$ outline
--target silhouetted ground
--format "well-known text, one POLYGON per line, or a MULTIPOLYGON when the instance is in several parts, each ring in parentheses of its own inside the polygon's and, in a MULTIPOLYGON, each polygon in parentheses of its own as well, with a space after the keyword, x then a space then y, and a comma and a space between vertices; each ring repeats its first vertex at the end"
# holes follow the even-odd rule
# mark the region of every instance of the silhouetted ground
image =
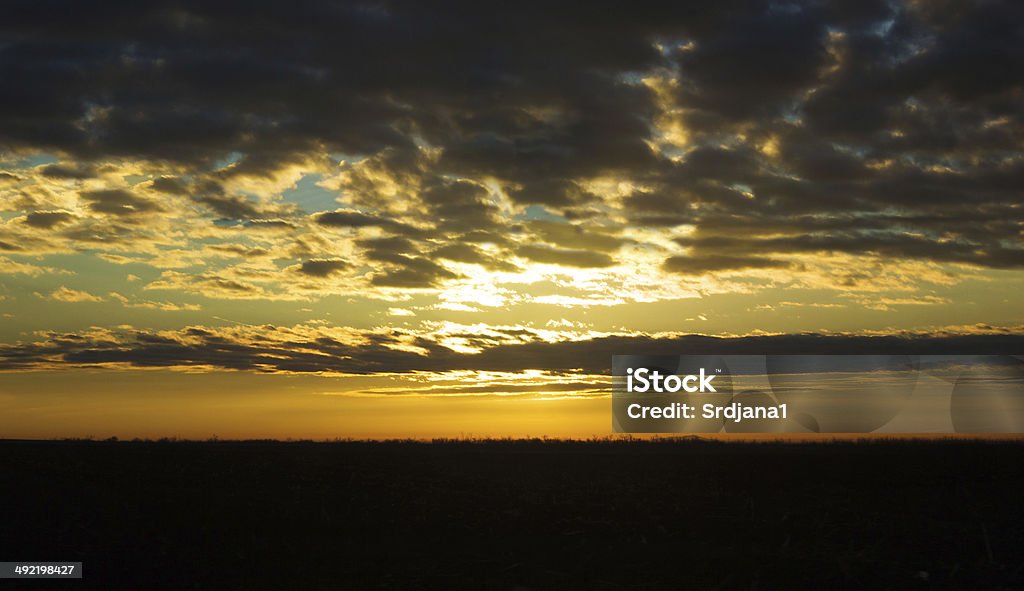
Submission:
POLYGON ((0 560, 83 560, 85 581, 0 581, 0 587, 177 589, 518 588, 690 588, 701 589, 1022 588, 1024 444, 1002 442, 890 442, 819 444, 728 444, 704 442, 573 442, 511 441, 424 443, 132 442, 24 442, 0 441, 0 560))

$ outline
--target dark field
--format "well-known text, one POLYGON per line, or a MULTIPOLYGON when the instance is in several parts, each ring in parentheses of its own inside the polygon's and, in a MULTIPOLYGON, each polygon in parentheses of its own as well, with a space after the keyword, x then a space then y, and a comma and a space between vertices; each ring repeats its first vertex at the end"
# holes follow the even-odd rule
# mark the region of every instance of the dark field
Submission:
POLYGON ((822 444, 727 444, 703 442, 451 442, 447 443, 101 442, 6 442, 2 442, 0 560, 83 560, 85 581, 0 581, 1 588, 341 589, 354 588, 611 588, 786 589, 808 588, 977 589, 1024 588, 1024 444, 983 442, 890 442, 822 444))

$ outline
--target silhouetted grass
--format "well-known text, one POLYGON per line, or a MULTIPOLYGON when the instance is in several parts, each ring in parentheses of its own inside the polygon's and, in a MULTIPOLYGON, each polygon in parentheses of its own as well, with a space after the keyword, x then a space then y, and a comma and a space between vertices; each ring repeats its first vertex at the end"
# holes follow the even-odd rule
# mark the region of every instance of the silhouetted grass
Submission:
MULTIPOLYGON (((432 442, 119 441, 1 442, 0 500, 5 514, 0 533, 0 560, 83 560, 86 582, 61 582, 62 587, 207 589, 214 588, 696 588, 746 589, 843 588, 1021 588, 1024 515, 1019 498, 1024 487, 1024 445, 1015 442, 882 440, 822 444, 782 442, 732 443, 698 439, 608 440, 439 440, 432 442)), ((28 581, 23 588, 46 589, 46 581, 28 581)))

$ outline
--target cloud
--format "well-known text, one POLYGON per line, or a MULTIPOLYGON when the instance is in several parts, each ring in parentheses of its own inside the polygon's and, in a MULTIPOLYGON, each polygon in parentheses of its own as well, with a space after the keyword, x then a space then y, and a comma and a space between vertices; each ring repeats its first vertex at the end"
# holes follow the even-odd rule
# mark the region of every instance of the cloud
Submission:
POLYGON ((234 267, 220 273, 212 272, 192 274, 171 270, 165 271, 155 280, 145 285, 144 290, 171 290, 199 295, 213 299, 236 300, 266 300, 289 301, 309 299, 309 295, 303 290, 295 289, 295 285, 275 283, 280 273, 273 273, 249 270, 245 268, 234 267))
MULTIPOLYGON (((761 257, 747 257, 743 253, 778 254, 819 253, 841 252, 864 255, 879 255, 890 258, 912 260, 919 259, 956 263, 977 263, 978 255, 985 254, 989 267, 1008 268, 1024 266, 1024 247, 1012 247, 1001 244, 986 245, 972 241, 932 238, 914 234, 900 234, 867 230, 837 230, 830 232, 807 232, 785 236, 765 236, 766 232, 753 229, 745 236, 706 235, 702 232, 694 236, 675 240, 679 245, 695 249, 695 258, 706 258, 713 262, 717 257, 765 258, 761 257)), ((837 226, 842 224, 836 219, 837 226)))
POLYGON ((208 249, 219 255, 238 257, 248 259, 253 259, 271 256, 273 252, 266 248, 260 247, 245 246, 238 244, 229 244, 217 244, 209 245, 208 249))
POLYGON ((459 278, 458 274, 428 259, 404 254, 417 251, 416 244, 403 237, 389 237, 358 240, 356 244, 365 249, 364 254, 370 261, 388 264, 388 271, 374 273, 370 283, 375 286, 393 288, 433 288, 442 280, 459 278))
POLYGON ((520 268, 495 256, 487 254, 471 244, 464 242, 454 242, 434 250, 430 255, 455 262, 474 264, 478 264, 488 269, 496 271, 517 272, 520 268))
POLYGON ((348 269, 349 265, 346 261, 334 259, 322 259, 320 260, 310 260, 302 262, 296 269, 296 272, 313 277, 324 278, 348 269))
POLYGON ((62 286, 45 296, 40 296, 52 300, 66 302, 99 302, 104 301, 102 297, 91 294, 85 291, 76 290, 62 286))
POLYGON ((189 188, 187 184, 180 179, 167 176, 160 176, 152 181, 152 186, 154 190, 164 193, 178 195, 184 195, 188 193, 189 188))
POLYGON ((27 370, 114 365, 143 368, 158 367, 174 369, 239 370, 266 373, 304 373, 353 374, 478 371, 513 372, 537 370, 562 374, 608 375, 612 354, 646 355, 654 351, 671 351, 675 354, 725 355, 740 354, 821 354, 922 355, 945 354, 997 355, 1019 349, 1024 341, 1019 327, 972 326, 937 332, 890 335, 850 334, 814 334, 723 337, 675 334, 610 333, 593 334, 530 328, 444 325, 433 331, 416 332, 392 328, 369 330, 312 325, 266 326, 190 327, 175 331, 105 330, 70 333, 49 332, 41 341, 0 345, 0 370, 27 370))
POLYGON ((378 287, 399 288, 429 288, 436 287, 441 279, 455 279, 458 275, 436 264, 424 259, 415 258, 407 258, 403 266, 393 270, 372 274, 371 284, 378 287))
POLYGON ((272 231, 286 231, 294 229, 296 227, 294 223, 285 219, 252 219, 245 222, 244 227, 257 230, 272 231))
POLYGON ((0 256, 0 274, 20 274, 30 276, 35 276, 47 273, 67 273, 58 269, 19 262, 6 257, 0 256))
POLYGON ((46 229, 50 229, 60 225, 68 223, 75 219, 74 215, 66 211, 35 211, 26 216, 24 223, 35 228, 46 229))
POLYGON ((365 214, 355 211, 338 210, 334 211, 323 212, 314 216, 315 222, 322 226, 340 228, 357 228, 376 227, 402 235, 414 237, 423 235, 422 231, 410 225, 387 218, 365 214))
POLYGON ((139 308, 166 311, 198 311, 203 308, 197 304, 182 304, 171 302, 152 301, 150 300, 134 301, 127 297, 117 292, 111 292, 107 295, 112 299, 120 302, 123 306, 131 308, 139 308))
POLYGON ((69 180, 82 180, 91 178, 96 176, 97 172, 94 167, 86 163, 73 163, 53 164, 41 167, 40 172, 43 176, 54 179, 69 180))
POLYGON ((522 245, 515 251, 518 255, 536 262, 561 265, 569 267, 590 268, 610 267, 616 263, 611 256, 603 253, 577 249, 564 249, 530 245, 522 245))
POLYGON ((134 216, 140 214, 161 211, 161 207, 156 203, 140 197, 129 191, 120 189, 87 190, 81 193, 81 197, 92 211, 122 217, 134 216))
POLYGON ((627 242, 626 240, 613 235, 606 230, 599 228, 586 228, 581 225, 575 225, 542 220, 535 220, 530 223, 529 228, 537 233, 540 238, 545 241, 561 247, 606 252, 614 251, 627 242))
POLYGON ((892 298, 891 297, 863 298, 859 299, 857 303, 867 308, 882 311, 886 311, 891 310, 893 306, 919 306, 946 305, 952 303, 948 298, 932 295, 924 295, 916 297, 892 298))
MULTIPOLYGON (((652 284, 673 282, 665 273, 704 276, 703 291, 748 291, 769 286, 874 291, 870 275, 887 269, 941 271, 1024 270, 1024 211, 1019 204, 1024 162, 1024 57, 1020 2, 942 3, 916 1, 764 4, 713 2, 631 7, 627 18, 580 4, 557 7, 523 1, 485 9, 460 3, 389 2, 371 11, 357 5, 302 4, 281 24, 279 5, 258 0, 238 14, 197 1, 157 1, 126 14, 90 4, 83 10, 41 10, 30 2, 15 2, 1 25, 0 74, 9 92, 0 106, 0 143, 17 155, 0 175, 0 210, 17 212, 0 226, 0 250, 31 255, 77 252, 184 273, 160 278, 153 286, 216 297, 280 299, 293 289, 309 299, 334 292, 318 280, 342 271, 318 261, 347 261, 352 290, 455 289, 473 264, 514 290, 524 274, 606 270, 605 274, 544 298, 553 303, 634 301, 625 289, 627 268, 652 284), (299 287, 286 284, 297 275, 266 266, 274 261, 306 278, 299 287)), ((905 272, 899 289, 908 289, 917 276, 905 272)), ((681 297, 667 289, 656 298, 681 297)))
POLYGON ((751 256, 737 256, 706 254, 702 254, 698 256, 676 256, 667 258, 663 266, 666 271, 690 275, 698 275, 710 272, 735 270, 752 269, 784 268, 790 265, 787 262, 763 257, 751 256))
POLYGON ((258 208, 248 200, 242 197, 235 196, 213 195, 203 195, 195 197, 196 201, 205 205, 218 214, 229 219, 246 219, 262 217, 262 214, 258 208))
POLYGON ((11 184, 13 184, 21 180, 21 177, 17 175, 10 172, 4 171, 0 171, 0 186, 11 184))

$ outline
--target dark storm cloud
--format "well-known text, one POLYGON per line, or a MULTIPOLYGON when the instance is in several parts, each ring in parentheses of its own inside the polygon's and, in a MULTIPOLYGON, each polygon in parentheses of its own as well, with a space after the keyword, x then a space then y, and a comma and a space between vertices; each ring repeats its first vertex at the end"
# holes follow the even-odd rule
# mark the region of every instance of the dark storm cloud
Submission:
POLYGON ((358 374, 469 370, 518 372, 527 369, 590 374, 608 374, 611 355, 648 355, 671 350, 675 354, 721 355, 858 354, 883 355, 1007 355, 1022 351, 1024 336, 994 331, 983 334, 911 334, 892 336, 853 336, 809 334, 739 337, 616 335, 577 341, 547 342, 529 328, 489 336, 470 335, 483 350, 472 354, 456 352, 430 337, 396 330, 333 336, 299 327, 258 326, 235 330, 193 327, 173 333, 136 332, 117 334, 51 334, 42 342, 0 345, 0 370, 38 369, 120 363, 138 367, 187 368, 191 367, 293 373, 328 372, 358 374), (410 344, 420 351, 408 350, 410 344))
MULTIPOLYGON (((153 190, 189 197, 217 216, 250 221, 244 228, 291 228, 260 204, 198 183, 242 176, 268 178, 285 166, 338 153, 355 163, 341 191, 369 213, 329 212, 314 218, 325 227, 375 227, 420 241, 428 237, 384 214, 395 199, 412 202, 439 238, 512 231, 484 187, 493 179, 516 205, 543 204, 554 214, 589 220, 601 215, 604 198, 583 189, 588 178, 631 179, 644 187, 623 199, 627 221, 637 225, 696 227, 691 252, 668 253, 665 267, 683 273, 773 265, 777 257, 810 252, 863 253, 1005 268, 1023 267, 1021 188, 1024 184, 1024 5, 1016 1, 799 1, 787 3, 728 0, 620 5, 526 1, 486 6, 473 2, 277 3, 157 2, 144 3, 8 2, 0 29, 0 147, 59 153, 63 162, 39 169, 47 179, 82 181, 105 159, 136 158, 173 165, 187 181, 156 179, 153 190), (665 113, 678 115, 687 144, 658 147, 658 125, 665 113), (716 222, 740 218, 747 234, 723 253, 709 249, 716 236, 736 237, 741 229, 716 222), (384 176, 409 194, 382 195, 375 186, 384 176), (843 220, 837 234, 824 227, 829 219, 843 220)), ((531 245, 523 256, 584 266, 608 266, 616 235, 574 236, 571 229, 537 226, 534 233, 563 252, 531 245)), ((406 251, 374 258, 395 265, 374 281, 406 286, 432 284, 450 272, 406 251)), ((91 210, 117 218, 155 209, 156 205, 118 189, 85 197, 91 210)))
MULTIPOLYGON (((570 71, 577 80, 586 66, 613 72, 647 66, 657 57, 642 31, 617 36, 613 19, 591 19, 574 24, 579 15, 569 10, 544 27, 538 7, 514 7, 502 12, 463 4, 389 3, 369 12, 354 4, 305 3, 284 7, 277 3, 259 2, 214 7, 206 3, 155 3, 131 9, 120 4, 49 6, 44 10, 27 2, 10 6, 3 24, 6 84, 4 139, 34 147, 56 148, 88 156, 105 153, 205 164, 235 149, 243 154, 240 165, 257 160, 266 168, 324 142, 345 153, 374 153, 384 148, 411 144, 393 126, 410 112, 429 135, 459 133, 473 138, 497 128, 527 134, 538 130, 522 119, 515 103, 542 103, 571 91, 600 105, 603 96, 621 93, 611 81, 596 81, 586 89, 558 82, 570 71), (494 98, 510 92, 511 104, 489 104, 472 96, 477 91, 494 98)), ((581 128, 599 131, 599 116, 617 112, 618 103, 610 99, 600 112, 582 113, 581 128)), ((548 151, 548 143, 537 136, 537 153, 548 151)), ((572 138, 566 148, 584 146, 580 138, 572 138)), ((614 139, 598 133, 597 140, 614 139)))
MULTIPOLYGON (((812 84, 826 58, 825 38, 827 22, 816 9, 790 10, 780 7, 760 12, 754 11, 730 21, 729 26, 717 34, 695 42, 695 46, 679 52, 677 63, 683 80, 680 90, 682 103, 697 107, 702 115, 714 115, 707 122, 721 124, 719 118, 729 121, 777 116, 790 105, 796 93, 812 84)), ((690 121, 697 124, 700 120, 695 117, 690 121)))

